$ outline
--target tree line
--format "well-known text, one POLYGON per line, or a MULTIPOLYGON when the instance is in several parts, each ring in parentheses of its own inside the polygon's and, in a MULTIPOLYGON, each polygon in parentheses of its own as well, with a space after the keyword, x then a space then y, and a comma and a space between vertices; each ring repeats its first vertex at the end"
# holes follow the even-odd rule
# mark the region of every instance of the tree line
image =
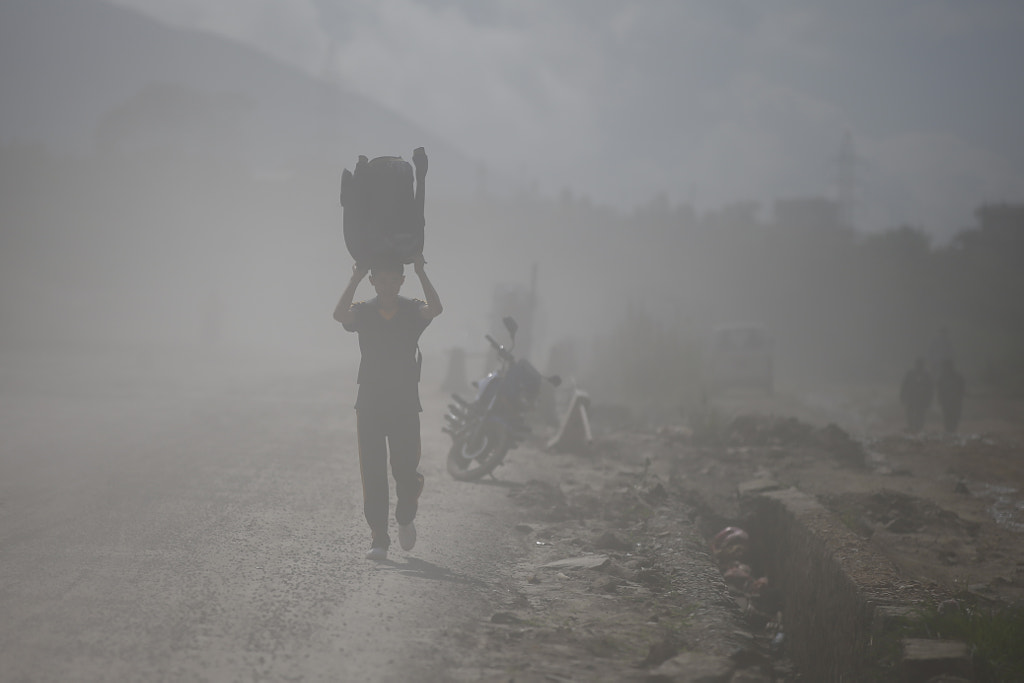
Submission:
MULTIPOLYGON (((636 371, 664 379, 665 367, 681 366, 680 381, 692 381, 692 363, 670 357, 697 358, 703 334, 716 323, 742 320, 764 323, 776 337, 780 369, 827 378, 897 379, 923 353, 938 327, 948 328, 960 366, 974 386, 1020 395, 1024 386, 1024 204, 979 204, 972 224, 944 243, 935 243, 925 226, 897 226, 881 232, 861 233, 843 224, 834 201, 818 197, 778 200, 766 211, 754 202, 738 202, 705 212, 660 198, 629 211, 616 210, 564 192, 556 197, 514 192, 505 196, 429 197, 427 203, 427 243, 438 263, 443 264, 449 299, 492 286, 488 279, 512 278, 537 263, 548 345, 574 337, 587 357, 640 355, 656 367, 636 371)), ((155 287, 151 291, 196 291, 198 281, 228 274, 246 280, 239 297, 264 299, 294 310, 291 320, 305 320, 334 295, 335 272, 344 261, 336 187, 343 162, 334 168, 301 164, 278 178, 256 174, 234 159, 149 149, 135 155, 60 157, 41 146, 0 148, 0 321, 0 345, 23 343, 31 336, 24 323, 33 291, 56 287, 82 294, 120 290, 129 278, 158 275, 179 286, 155 287)), ((222 294, 231 307, 230 281, 222 294)))

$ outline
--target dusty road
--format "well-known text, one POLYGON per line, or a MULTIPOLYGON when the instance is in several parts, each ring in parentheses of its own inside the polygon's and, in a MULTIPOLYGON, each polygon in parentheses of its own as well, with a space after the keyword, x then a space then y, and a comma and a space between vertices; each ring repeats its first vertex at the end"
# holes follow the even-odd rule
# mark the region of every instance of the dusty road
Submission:
MULTIPOLYGON (((721 413, 797 415, 820 428, 833 420, 867 439, 871 466, 852 471, 818 448, 727 441, 711 448, 678 432, 628 431, 602 436, 591 453, 570 457, 520 449, 498 473, 501 482, 455 483, 443 469, 448 440, 439 430, 445 402, 437 377, 424 377, 423 462, 427 485, 421 504, 418 547, 406 554, 393 545, 389 563, 369 563, 354 438, 353 381, 341 360, 328 368, 266 363, 168 362, 166 358, 90 358, 86 365, 49 358, 0 358, 0 681, 474 681, 643 680, 667 666, 713 669, 721 680, 796 680, 788 663, 770 651, 771 633, 750 624, 707 550, 706 534, 718 531, 733 507, 738 483, 764 476, 850 505, 879 490, 934 502, 980 529, 967 539, 956 528, 897 534, 877 527, 871 538, 921 582, 942 584, 935 566, 1006 591, 1017 586, 1019 537, 991 522, 982 484, 992 477, 1019 482, 1019 448, 987 446, 985 439, 901 438, 899 413, 873 392, 721 401, 721 413), (551 562, 598 555, 609 558, 599 569, 552 569, 551 562), (955 492, 956 482, 967 481, 971 496, 955 492)), ((973 404, 964 425, 973 432, 1020 423, 1019 414, 973 404)))
POLYGON ((339 372, 291 376, 263 375, 260 381, 192 382, 167 369, 138 376, 95 368, 26 367, 20 358, 0 368, 0 681, 363 681, 446 680, 455 665, 438 644, 447 629, 488 615, 516 547, 502 513, 511 503, 493 487, 458 484, 444 473, 445 437, 439 431, 439 408, 431 403, 424 418, 424 472, 428 482, 421 504, 418 546, 408 554, 394 546, 388 563, 373 564, 362 557, 368 546, 355 450, 351 379, 339 372))

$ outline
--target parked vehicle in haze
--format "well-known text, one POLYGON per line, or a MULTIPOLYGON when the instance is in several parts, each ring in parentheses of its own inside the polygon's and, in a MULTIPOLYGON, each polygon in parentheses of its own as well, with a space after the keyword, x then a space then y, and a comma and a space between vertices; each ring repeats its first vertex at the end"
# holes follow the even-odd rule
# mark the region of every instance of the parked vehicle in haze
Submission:
POLYGON ((447 469, 453 478, 464 481, 476 480, 491 472, 502 463, 508 451, 517 447, 530 432, 525 417, 540 394, 543 380, 557 387, 561 379, 556 375, 545 377, 525 358, 517 358, 511 353, 518 325, 512 317, 507 316, 502 320, 513 342, 508 349, 489 335, 484 336, 498 354, 500 367, 474 383, 478 393, 472 402, 454 393, 445 418, 448 424, 442 429, 452 437, 452 444, 447 457, 447 469))
POLYGON ((774 387, 774 340, 765 326, 757 323, 734 323, 715 327, 711 332, 708 369, 711 389, 716 392, 736 388, 748 388, 759 389, 770 394, 774 387))

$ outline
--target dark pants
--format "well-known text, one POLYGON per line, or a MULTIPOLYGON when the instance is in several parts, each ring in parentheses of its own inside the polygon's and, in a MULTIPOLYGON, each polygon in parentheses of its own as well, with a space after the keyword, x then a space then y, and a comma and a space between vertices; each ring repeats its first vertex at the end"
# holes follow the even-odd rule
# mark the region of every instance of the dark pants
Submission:
POLYGON ((906 410, 908 431, 915 433, 922 431, 927 415, 928 405, 920 403, 906 404, 906 410))
POLYGON ((395 479, 397 499, 395 517, 399 524, 409 524, 416 517, 419 495, 423 486, 423 476, 417 472, 420 456, 420 419, 418 411, 397 414, 379 413, 375 411, 357 411, 357 434, 364 503, 364 514, 373 535, 374 546, 388 547, 391 541, 388 535, 389 487, 387 465, 390 458, 392 475, 395 479))

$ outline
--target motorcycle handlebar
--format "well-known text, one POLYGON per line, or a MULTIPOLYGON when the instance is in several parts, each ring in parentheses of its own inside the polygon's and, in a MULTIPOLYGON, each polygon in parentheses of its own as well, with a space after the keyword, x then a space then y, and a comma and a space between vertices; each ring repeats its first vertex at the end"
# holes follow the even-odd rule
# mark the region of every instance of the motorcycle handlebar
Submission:
POLYGON ((494 339, 489 333, 484 336, 487 340, 498 353, 501 358, 509 361, 513 360, 512 354, 494 339))

